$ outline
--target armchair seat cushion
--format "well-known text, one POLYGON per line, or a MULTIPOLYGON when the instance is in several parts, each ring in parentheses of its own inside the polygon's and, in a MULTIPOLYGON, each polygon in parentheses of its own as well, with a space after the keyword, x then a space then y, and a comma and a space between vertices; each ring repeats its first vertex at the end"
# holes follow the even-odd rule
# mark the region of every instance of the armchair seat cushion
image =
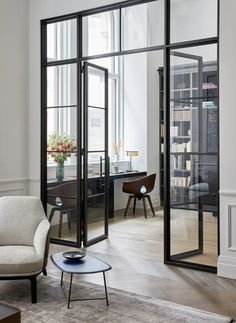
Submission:
POLYGON ((0 246, 0 277, 21 276, 25 276, 29 275, 41 273, 44 260, 44 257, 37 254, 35 248, 31 246, 19 245, 17 246, 12 245, 8 246, 0 246))

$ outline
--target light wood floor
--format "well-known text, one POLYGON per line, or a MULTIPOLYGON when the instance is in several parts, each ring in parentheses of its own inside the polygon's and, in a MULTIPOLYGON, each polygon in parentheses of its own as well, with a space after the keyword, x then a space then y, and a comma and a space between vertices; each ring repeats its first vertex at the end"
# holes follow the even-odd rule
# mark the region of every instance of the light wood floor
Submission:
MULTIPOLYGON (((113 269, 107 273, 107 286, 128 291, 206 310, 236 318, 236 280, 221 278, 216 275, 199 271, 164 265, 163 262, 163 216, 161 211, 157 211, 155 217, 149 216, 146 220, 142 214, 142 211, 138 211, 136 216, 129 214, 125 220, 121 214, 116 214, 115 218, 110 220, 110 224, 109 239, 87 248, 86 252, 91 255, 97 256, 111 264, 113 269)), ((195 259, 215 264, 216 260, 216 246, 215 242, 216 219, 210 215, 206 215, 204 222, 206 228, 204 238, 206 247, 203 258, 195 259)), ((173 230, 176 230, 174 246, 176 250, 181 251, 186 244, 186 239, 192 236, 195 242, 194 230, 191 231, 191 219, 182 217, 182 225, 174 218, 177 214, 173 216, 173 230)), ((103 285, 102 275, 97 274, 95 275, 86 275, 80 278, 81 279, 103 285)), ((60 251, 71 250, 74 248, 50 244, 50 254, 60 251)), ((48 273, 59 277, 60 273, 58 269, 49 260, 48 265, 48 273)), ((67 229, 65 225, 63 232, 65 235, 67 229)))

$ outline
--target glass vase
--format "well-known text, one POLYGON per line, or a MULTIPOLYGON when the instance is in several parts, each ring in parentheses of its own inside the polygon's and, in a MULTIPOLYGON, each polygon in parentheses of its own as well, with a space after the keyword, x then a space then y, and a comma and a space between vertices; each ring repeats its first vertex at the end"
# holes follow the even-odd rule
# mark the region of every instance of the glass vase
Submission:
POLYGON ((57 163, 56 170, 56 177, 58 181, 62 181, 64 178, 64 163, 57 163))

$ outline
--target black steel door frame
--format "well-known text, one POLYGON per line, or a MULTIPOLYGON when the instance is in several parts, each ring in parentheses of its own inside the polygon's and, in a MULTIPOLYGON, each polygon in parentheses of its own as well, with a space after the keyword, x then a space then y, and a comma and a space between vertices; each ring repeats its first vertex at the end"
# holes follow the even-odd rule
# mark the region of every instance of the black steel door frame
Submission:
MULTIPOLYGON (((75 13, 41 20, 41 170, 40 174, 41 192, 41 198, 45 211, 47 204, 47 168, 46 141, 47 135, 46 128, 47 120, 45 111, 46 103, 46 91, 47 87, 46 76, 46 67, 71 63, 77 63, 78 69, 77 77, 78 83, 78 100, 77 104, 81 107, 82 100, 81 97, 81 63, 89 59, 101 58, 159 50, 164 50, 164 109, 165 113, 164 118, 165 126, 169 118, 169 112, 167 108, 169 105, 170 90, 169 85, 170 59, 170 50, 204 45, 217 44, 218 58, 218 80, 219 78, 219 18, 220 0, 217 0, 218 8, 217 35, 218 36, 175 43, 170 42, 170 0, 165 0, 164 17, 164 44, 162 45, 132 50, 122 50, 120 41, 120 47, 118 51, 113 53, 97 55, 87 57, 83 57, 82 52, 82 17, 111 10, 119 9, 121 13, 122 8, 133 6, 144 3, 155 1, 156 0, 127 0, 122 2, 82 11, 75 13), (77 35, 78 37, 77 58, 63 61, 49 62, 46 61, 46 52, 47 48, 46 27, 47 24, 66 20, 77 18, 77 35)), ((216 271, 216 267, 213 270, 211 266, 172 261, 168 252, 170 245, 170 229, 168 223, 170 221, 169 204, 169 177, 168 172, 169 166, 169 148, 167 144, 169 141, 169 132, 166 125, 165 129, 164 148, 164 184, 165 188, 164 195, 164 263, 173 265, 206 271, 216 271)), ((80 162, 82 153, 79 149, 77 167, 78 171, 77 176, 81 182, 81 167, 80 162)), ((59 244, 75 246, 79 246, 78 243, 63 241, 51 241, 59 244)), ((219 216, 218 219, 218 251, 219 249, 219 243, 220 239, 219 234, 219 216)), ((79 187, 80 195, 78 198, 81 204, 81 187, 79 187)), ((81 121, 81 111, 78 114, 78 120, 81 121)), ((77 238, 81 240, 80 233, 78 232, 77 238)), ((218 175, 219 173, 219 156, 218 158, 218 175)), ((219 102, 219 86, 218 88, 218 104, 219 102)), ((82 135, 78 133, 80 140, 82 135)), ((78 227, 81 225, 78 221, 78 227)))
POLYGON ((82 211, 82 216, 83 222, 82 226, 83 238, 83 245, 86 247, 90 245, 94 244, 107 238, 108 236, 108 221, 109 199, 108 199, 110 176, 109 166, 108 145, 108 69, 102 67, 88 62, 84 62, 83 67, 83 105, 83 167, 83 178, 82 182, 83 190, 83 201, 81 205, 82 211), (88 98, 89 76, 88 68, 90 67, 97 70, 103 71, 104 75, 104 100, 105 122, 104 129, 105 134, 104 151, 101 152, 105 155, 105 174, 104 182, 102 182, 102 161, 100 158, 100 184, 104 189, 105 202, 104 217, 105 233, 95 238, 88 240, 88 210, 87 206, 88 198, 88 154, 92 152, 88 149, 88 111, 89 105, 88 98))

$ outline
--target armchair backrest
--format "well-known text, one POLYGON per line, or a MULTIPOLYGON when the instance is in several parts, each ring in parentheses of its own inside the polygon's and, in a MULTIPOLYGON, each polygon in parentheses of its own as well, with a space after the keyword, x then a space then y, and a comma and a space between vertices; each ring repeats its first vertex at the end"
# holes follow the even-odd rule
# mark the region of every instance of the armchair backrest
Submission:
POLYGON ((26 196, 11 196, 7 197, 0 197, 0 245, 34 245, 34 238, 36 230, 39 224, 42 220, 46 218, 44 210, 41 203, 40 199, 36 197, 26 196))

